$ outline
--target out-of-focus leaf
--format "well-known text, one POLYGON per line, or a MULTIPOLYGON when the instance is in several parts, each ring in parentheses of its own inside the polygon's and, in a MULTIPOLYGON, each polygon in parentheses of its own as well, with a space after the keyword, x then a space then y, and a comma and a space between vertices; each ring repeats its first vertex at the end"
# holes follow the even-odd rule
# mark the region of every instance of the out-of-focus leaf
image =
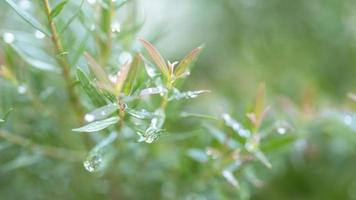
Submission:
POLYGON ((87 32, 76 48, 73 47, 73 49, 75 49, 73 53, 72 52, 73 57, 72 55, 72 60, 71 62, 73 66, 77 65, 78 62, 80 58, 83 54, 83 52, 84 52, 91 34, 90 32, 87 32))
POLYGON ((42 157, 38 154, 34 154, 36 155, 21 155, 19 156, 15 159, 1 166, 0 170, 4 172, 8 172, 14 170, 15 170, 22 167, 27 167, 34 164, 38 162, 40 162, 41 158, 42 157))
POLYGON ((89 65, 89 66, 94 73, 96 77, 97 78, 98 78, 100 85, 112 91, 114 91, 113 87, 112 89, 112 84, 109 79, 106 73, 103 69, 95 60, 91 55, 85 52, 84 55, 89 65))
POLYGON ((222 176, 233 186, 238 189, 240 188, 239 183, 231 171, 227 170, 223 170, 222 172, 222 176))
POLYGON ((81 2, 79 6, 76 11, 75 11, 73 15, 67 22, 60 31, 60 33, 63 33, 69 26, 74 20, 78 15, 80 12, 84 3, 84 0, 81 0, 81 2))
POLYGON ((254 154, 257 159, 264 165, 266 166, 266 167, 271 169, 272 167, 272 165, 268 159, 264 154, 262 151, 256 151, 254 154))
POLYGON ((234 149, 238 148, 240 145, 235 141, 230 138, 223 132, 218 129, 210 124, 206 123, 203 124, 203 125, 206 130, 217 140, 222 144, 226 144, 229 148, 234 149))
POLYGON ((91 100, 93 104, 94 104, 97 106, 102 106, 106 104, 106 101, 104 96, 94 84, 93 84, 83 70, 79 68, 77 68, 77 77, 83 89, 91 100))
POLYGON ((17 85, 18 85, 18 82, 16 77, 12 71, 11 71, 9 67, 2 65, 0 65, 0 76, 4 77, 6 79, 12 83, 12 84, 17 85))
POLYGON ((67 4, 68 0, 64 0, 62 1, 55 6, 50 13, 49 17, 53 19, 54 18, 60 14, 60 13, 63 9, 66 4, 67 4))
POLYGON ((156 48, 149 42, 141 38, 139 40, 148 52, 153 60, 157 66, 166 77, 168 77, 170 76, 168 68, 162 56, 156 48))
POLYGON ((49 32, 33 17, 21 8, 12 0, 6 0, 6 1, 14 10, 17 14, 32 26, 36 29, 40 31, 48 36, 50 36, 49 32))
POLYGON ((203 150, 199 149, 189 149, 187 153, 189 157, 190 157, 195 160, 201 163, 206 163, 209 159, 208 155, 203 150))
POLYGON ((181 77, 186 72, 188 67, 189 67, 199 54, 200 52, 203 48, 203 46, 200 46, 189 53, 178 65, 175 70, 175 76, 177 77, 181 77))
POLYGON ((9 44, 19 55, 23 60, 31 66, 38 69, 46 71, 57 72, 57 73, 60 72, 60 69, 57 67, 49 63, 33 58, 26 54, 15 44, 9 44))
POLYGON ((130 69, 127 76, 126 80, 123 87, 123 91, 125 95, 129 95, 132 91, 134 86, 135 80, 138 72, 138 68, 140 63, 140 59, 141 59, 139 55, 137 54, 136 54, 131 64, 130 69))
POLYGON ((285 147, 288 145, 292 144, 297 138, 297 136, 292 134, 284 134, 286 135, 281 135, 277 137, 271 138, 267 138, 269 139, 261 143, 261 149, 265 152, 269 152, 274 151, 281 148, 285 147))
POLYGON ((254 107, 253 111, 251 113, 247 113, 247 116, 252 123, 253 125, 253 132, 256 132, 257 130, 260 126, 269 108, 267 107, 265 107, 265 85, 264 83, 260 83, 258 89, 255 100, 254 107))
POLYGON ((115 89, 115 94, 119 95, 120 94, 128 75, 131 68, 131 63, 127 62, 121 67, 121 68, 117 76, 117 80, 114 85, 115 89))
POLYGON ((225 113, 222 116, 223 119, 226 125, 227 126, 231 128, 240 136, 244 138, 249 138, 251 135, 250 131, 244 128, 239 122, 232 118, 229 114, 225 113))
POLYGON ((102 120, 93 122, 86 125, 82 127, 74 129, 72 129, 72 131, 79 132, 96 132, 104 129, 112 125, 117 123, 119 121, 119 117, 113 117, 102 120))

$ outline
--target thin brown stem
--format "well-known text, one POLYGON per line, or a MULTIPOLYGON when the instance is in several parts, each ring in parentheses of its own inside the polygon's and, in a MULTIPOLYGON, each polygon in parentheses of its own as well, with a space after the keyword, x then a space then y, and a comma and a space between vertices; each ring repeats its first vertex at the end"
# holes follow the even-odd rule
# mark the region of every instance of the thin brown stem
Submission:
POLYGON ((50 18, 51 9, 48 0, 43 0, 45 11, 48 21, 49 29, 50 27, 51 37, 52 41, 55 47, 56 54, 57 54, 55 58, 59 66, 61 67, 66 86, 70 101, 77 118, 79 122, 82 122, 83 110, 78 97, 75 92, 73 86, 74 81, 72 79, 70 73, 70 65, 67 58, 66 53, 63 48, 62 43, 58 34, 57 29, 55 23, 51 17, 50 18))

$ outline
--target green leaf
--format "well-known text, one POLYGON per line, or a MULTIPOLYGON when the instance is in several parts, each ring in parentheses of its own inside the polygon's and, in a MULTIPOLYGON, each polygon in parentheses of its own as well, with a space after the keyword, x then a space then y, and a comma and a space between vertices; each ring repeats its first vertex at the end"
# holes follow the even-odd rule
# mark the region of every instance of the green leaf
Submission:
POLYGON ((156 48, 149 42, 141 38, 139 40, 148 52, 153 60, 157 66, 166 77, 168 77, 170 76, 168 68, 162 56, 156 48))
POLYGON ((44 33, 45 35, 50 36, 50 34, 35 18, 26 12, 17 5, 14 1, 10 0, 6 0, 6 1, 14 10, 17 14, 33 27, 38 30, 44 33))
POLYGON ((97 106, 101 106, 106 105, 106 102, 105 97, 100 91, 91 81, 83 70, 79 68, 77 68, 77 77, 83 89, 88 96, 91 100, 93 104, 97 106))
POLYGON ((175 70, 175 73, 176 77, 181 77, 185 73, 187 69, 193 62, 199 54, 203 48, 203 46, 200 46, 189 53, 178 65, 175 70))
POLYGON ((60 13, 63 9, 66 4, 67 4, 68 0, 64 0, 62 1, 56 5, 50 13, 49 17, 53 19, 54 18, 60 14, 60 13))
POLYGON ((262 151, 256 151, 254 154, 257 159, 264 165, 268 168, 271 169, 272 167, 272 165, 268 159, 264 154, 262 151))
POLYGON ((112 84, 109 79, 106 73, 103 68, 99 65, 91 55, 85 52, 84 55, 87 61, 90 68, 93 72, 98 80, 101 87, 105 87, 104 88, 109 90, 110 91, 114 91, 113 87, 112 89, 112 84))
POLYGON ((140 63, 141 58, 137 53, 133 60, 131 64, 130 70, 126 78, 126 80, 123 87, 123 91, 125 95, 129 95, 132 91, 134 86, 135 80, 138 72, 138 68, 140 63))
POLYGON ((110 126, 111 125, 115 124, 119 121, 119 117, 113 117, 102 120, 93 122, 82 127, 74 129, 72 129, 72 131, 79 132, 96 132, 104 129, 110 126))
POLYGON ((81 2, 79 6, 76 11, 75 11, 73 15, 67 22, 60 31, 60 33, 63 33, 69 26, 74 20, 78 15, 79 14, 84 3, 84 0, 81 0, 81 2))
POLYGON ((292 145, 291 145, 297 138, 297 136, 292 134, 285 134, 285 135, 273 138, 270 138, 262 143, 261 144, 261 149, 265 152, 272 152, 278 150, 282 148, 286 148, 288 147, 292 148, 292 145))

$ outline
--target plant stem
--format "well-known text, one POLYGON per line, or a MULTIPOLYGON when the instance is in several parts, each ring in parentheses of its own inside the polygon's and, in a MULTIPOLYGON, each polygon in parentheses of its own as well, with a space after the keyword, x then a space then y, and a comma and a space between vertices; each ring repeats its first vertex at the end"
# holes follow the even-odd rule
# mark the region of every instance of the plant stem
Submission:
POLYGON ((56 26, 53 20, 50 16, 51 10, 48 0, 43 0, 43 2, 45 7, 45 11, 50 29, 52 41, 55 47, 56 53, 56 60, 59 66, 61 67, 67 90, 71 104, 76 115, 78 121, 82 123, 83 109, 77 96, 72 85, 74 82, 71 77, 70 72, 70 65, 69 63, 61 42, 60 38, 58 34, 56 26))
POLYGON ((163 98, 162 102, 161 103, 161 109, 165 110, 167 106, 168 102, 168 98, 169 94, 171 91, 174 85, 174 82, 170 79, 172 78, 168 78, 167 83, 167 92, 163 98))
POLYGON ((47 156, 52 158, 65 160, 70 161, 82 161, 84 157, 84 154, 80 152, 65 149, 61 148, 48 146, 37 144, 33 142, 30 140, 18 135, 4 131, 0 131, 0 137, 6 140, 11 143, 33 151, 37 151, 42 153, 47 156))
POLYGON ((101 53, 101 60, 100 62, 101 66, 106 66, 108 63, 109 58, 110 58, 112 46, 112 31, 111 29, 112 19, 115 14, 114 4, 112 0, 108 0, 107 2, 108 4, 108 8, 104 8, 103 6, 101 13, 101 19, 102 31, 106 33, 106 40, 102 40, 100 41, 101 53))

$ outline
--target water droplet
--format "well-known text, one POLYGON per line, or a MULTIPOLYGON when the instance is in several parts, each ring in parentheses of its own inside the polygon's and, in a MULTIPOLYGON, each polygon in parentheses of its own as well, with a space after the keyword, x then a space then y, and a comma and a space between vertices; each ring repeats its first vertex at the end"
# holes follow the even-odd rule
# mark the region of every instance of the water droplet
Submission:
POLYGON ((85 120, 85 121, 89 122, 93 122, 95 120, 95 116, 91 114, 85 114, 84 118, 85 120))
POLYGON ((127 62, 131 62, 132 60, 132 56, 129 52, 126 51, 122 52, 119 56, 119 61, 121 65, 125 64, 127 62))
POLYGON ((109 80, 113 83, 116 83, 117 81, 118 76, 115 74, 116 75, 111 74, 108 76, 109 80))
POLYGON ((150 88, 143 89, 140 93, 140 96, 144 96, 148 95, 159 94, 163 93, 164 94, 168 92, 167 89, 161 86, 158 87, 150 88))
POLYGON ((352 123, 352 116, 350 115, 345 115, 343 120, 346 125, 351 125, 352 123))
POLYGON ((290 124, 287 123, 289 122, 283 121, 277 121, 275 124, 276 129, 277 133, 281 134, 282 135, 287 133, 287 131, 291 130, 291 128, 290 124))
POLYGON ((3 35, 3 38, 4 42, 10 44, 14 42, 15 41, 15 37, 14 34, 13 34, 9 32, 5 32, 3 35))
POLYGON ((278 127, 277 130, 278 133, 282 135, 286 133, 286 128, 282 127, 278 127))
POLYGON ((92 5, 96 3, 96 0, 87 0, 88 3, 92 5))
POLYGON ((173 90, 173 94, 170 98, 169 96, 169 101, 173 100, 188 99, 195 98, 199 96, 201 94, 206 93, 211 91, 206 90, 190 91, 184 92, 180 92, 178 89, 174 88, 173 90))
POLYGON ((121 31, 121 27, 120 23, 116 22, 114 22, 111 26, 111 30, 113 33, 117 33, 121 31))
POLYGON ((209 147, 206 149, 206 153, 207 155, 212 157, 212 159, 216 159, 220 157, 221 155, 219 151, 213 148, 209 147))
POLYGON ((45 38, 45 34, 42 32, 38 30, 35 31, 35 36, 37 39, 41 39, 45 38))
POLYGON ((96 28, 95 24, 91 24, 89 28, 90 31, 94 31, 96 28))
POLYGON ((23 85, 19 85, 17 89, 18 91, 18 93, 23 94, 25 94, 27 91, 27 86, 22 84, 23 85))
POLYGON ((92 173, 93 172, 95 172, 101 167, 102 163, 102 157, 99 155, 91 155, 93 156, 89 156, 89 158, 85 161, 84 161, 83 165, 86 170, 92 173))
POLYGON ((152 77, 151 78, 157 75, 156 70, 152 67, 147 67, 150 66, 145 64, 146 68, 146 73, 147 71, 148 76, 152 77))

